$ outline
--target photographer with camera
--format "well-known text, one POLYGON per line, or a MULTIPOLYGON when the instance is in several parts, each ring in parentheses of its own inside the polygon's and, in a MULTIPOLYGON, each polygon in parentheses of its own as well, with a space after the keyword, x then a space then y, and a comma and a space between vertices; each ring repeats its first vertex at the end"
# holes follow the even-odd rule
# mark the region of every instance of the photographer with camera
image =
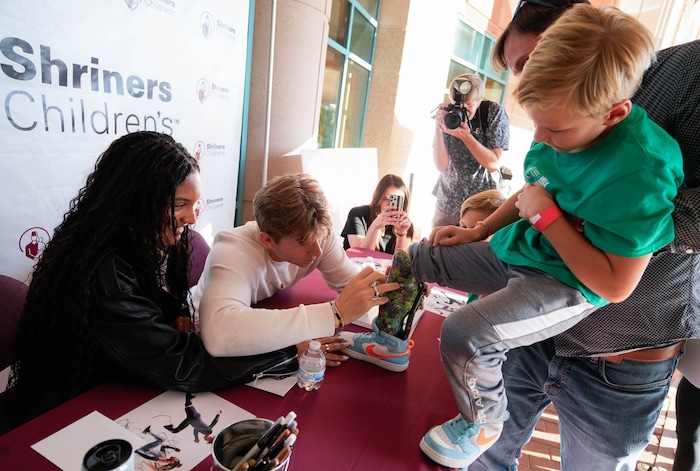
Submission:
POLYGON ((392 174, 386 174, 379 182, 376 187, 370 204, 356 207, 351 209, 341 235, 344 239, 344 249, 355 247, 370 249, 393 254, 396 248, 405 248, 412 242, 413 232, 413 225, 408 216, 410 197, 409 191, 402 178, 392 174))
POLYGON ((459 224, 461 202, 471 195, 498 187, 491 173, 499 171, 501 153, 509 147, 509 122, 507 114, 500 104, 483 99, 484 95, 484 85, 479 75, 463 74, 454 78, 450 85, 450 103, 439 105, 435 114, 435 133, 433 145, 433 156, 436 167, 441 173, 433 190, 436 200, 436 207, 432 223, 433 227, 459 224))

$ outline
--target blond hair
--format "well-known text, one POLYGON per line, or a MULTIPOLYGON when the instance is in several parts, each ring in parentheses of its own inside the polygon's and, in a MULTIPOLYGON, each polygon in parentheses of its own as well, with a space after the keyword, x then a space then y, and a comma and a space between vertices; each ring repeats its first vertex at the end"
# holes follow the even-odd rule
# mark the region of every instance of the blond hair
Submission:
POLYGON ((579 117, 597 117, 606 113, 611 106, 633 96, 641 82, 643 74, 655 59, 654 37, 638 20, 613 7, 597 8, 589 5, 577 4, 567 11, 550 27, 543 34, 523 69, 522 75, 514 94, 518 102, 526 108, 533 106, 543 110, 564 106, 573 115, 579 117))
POLYGON ((462 217, 467 210, 487 211, 492 213, 505 202, 506 198, 499 190, 489 189, 475 194, 467 198, 462 204, 460 210, 460 217, 462 217))
POLYGON ((330 234, 332 229, 332 221, 327 209, 328 203, 318 182, 308 174, 291 174, 277 177, 270 180, 255 194, 253 202, 255 220, 260 230, 268 234, 277 243, 283 238, 293 238, 303 245, 313 238, 318 236, 320 232, 326 235, 330 234))

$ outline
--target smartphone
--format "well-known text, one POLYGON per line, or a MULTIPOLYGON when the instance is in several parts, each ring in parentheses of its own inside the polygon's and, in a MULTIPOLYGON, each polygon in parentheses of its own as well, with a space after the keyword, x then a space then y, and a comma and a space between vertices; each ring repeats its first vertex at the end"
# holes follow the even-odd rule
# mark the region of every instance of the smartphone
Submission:
POLYGON ((394 208, 396 210, 403 211, 404 205, 404 197, 401 195, 395 194, 393 194, 389 196, 389 206, 394 208))

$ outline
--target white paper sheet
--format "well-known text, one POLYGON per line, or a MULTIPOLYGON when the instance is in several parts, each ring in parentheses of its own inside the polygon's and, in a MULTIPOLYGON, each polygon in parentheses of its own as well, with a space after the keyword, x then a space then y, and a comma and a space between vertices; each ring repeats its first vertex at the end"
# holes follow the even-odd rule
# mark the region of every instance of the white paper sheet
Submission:
POLYGON ((97 411, 94 411, 57 432, 34 444, 32 448, 64 471, 74 471, 82 469, 82 461, 85 454, 94 446, 103 441, 113 439, 123 439, 128 441, 132 446, 134 450, 146 444, 142 438, 127 430, 97 411))
MULTIPOLYGON (((178 470, 190 470, 210 454, 213 446, 206 440, 204 431, 196 434, 199 442, 195 442, 195 428, 191 425, 186 425, 179 433, 168 430, 165 426, 177 426, 188 417, 185 408, 186 394, 181 392, 167 391, 126 414, 115 421, 119 425, 144 438, 144 446, 163 440, 153 447, 141 450, 146 454, 159 454, 166 458, 175 458, 183 464, 178 470)), ((255 417, 253 414, 211 392, 196 393, 191 400, 191 407, 190 416, 199 414, 202 425, 211 426, 211 435, 216 436, 220 431, 233 423, 255 417), (218 414, 219 418, 212 424, 218 414)), ((135 460, 135 469, 149 470, 148 460, 136 453, 135 460)))
POLYGON ((425 298, 424 305, 425 310, 438 314, 444 317, 446 317, 457 309, 467 304, 467 297, 465 293, 457 292, 437 286, 433 286, 430 290, 430 295, 425 298))
POLYGON ((263 378, 246 384, 247 386, 274 394, 283 397, 294 387, 296 386, 297 378, 296 374, 284 378, 279 379, 275 378, 263 378))

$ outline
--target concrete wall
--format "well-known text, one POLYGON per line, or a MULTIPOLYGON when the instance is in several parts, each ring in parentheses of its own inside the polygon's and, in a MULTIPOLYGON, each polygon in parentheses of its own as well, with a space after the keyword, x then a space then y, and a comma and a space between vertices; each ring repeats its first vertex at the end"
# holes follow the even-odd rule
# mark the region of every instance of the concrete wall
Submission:
MULTIPOLYGON (((315 147, 324 71, 329 18, 332 0, 277 0, 272 97, 270 124, 268 178, 285 173, 301 171, 300 148, 315 147)), ((271 14, 271 0, 257 0, 255 6, 255 20, 252 59, 249 120, 244 178, 242 218, 244 222, 252 219, 252 198, 262 184, 265 142, 265 126, 267 99, 271 14)))

